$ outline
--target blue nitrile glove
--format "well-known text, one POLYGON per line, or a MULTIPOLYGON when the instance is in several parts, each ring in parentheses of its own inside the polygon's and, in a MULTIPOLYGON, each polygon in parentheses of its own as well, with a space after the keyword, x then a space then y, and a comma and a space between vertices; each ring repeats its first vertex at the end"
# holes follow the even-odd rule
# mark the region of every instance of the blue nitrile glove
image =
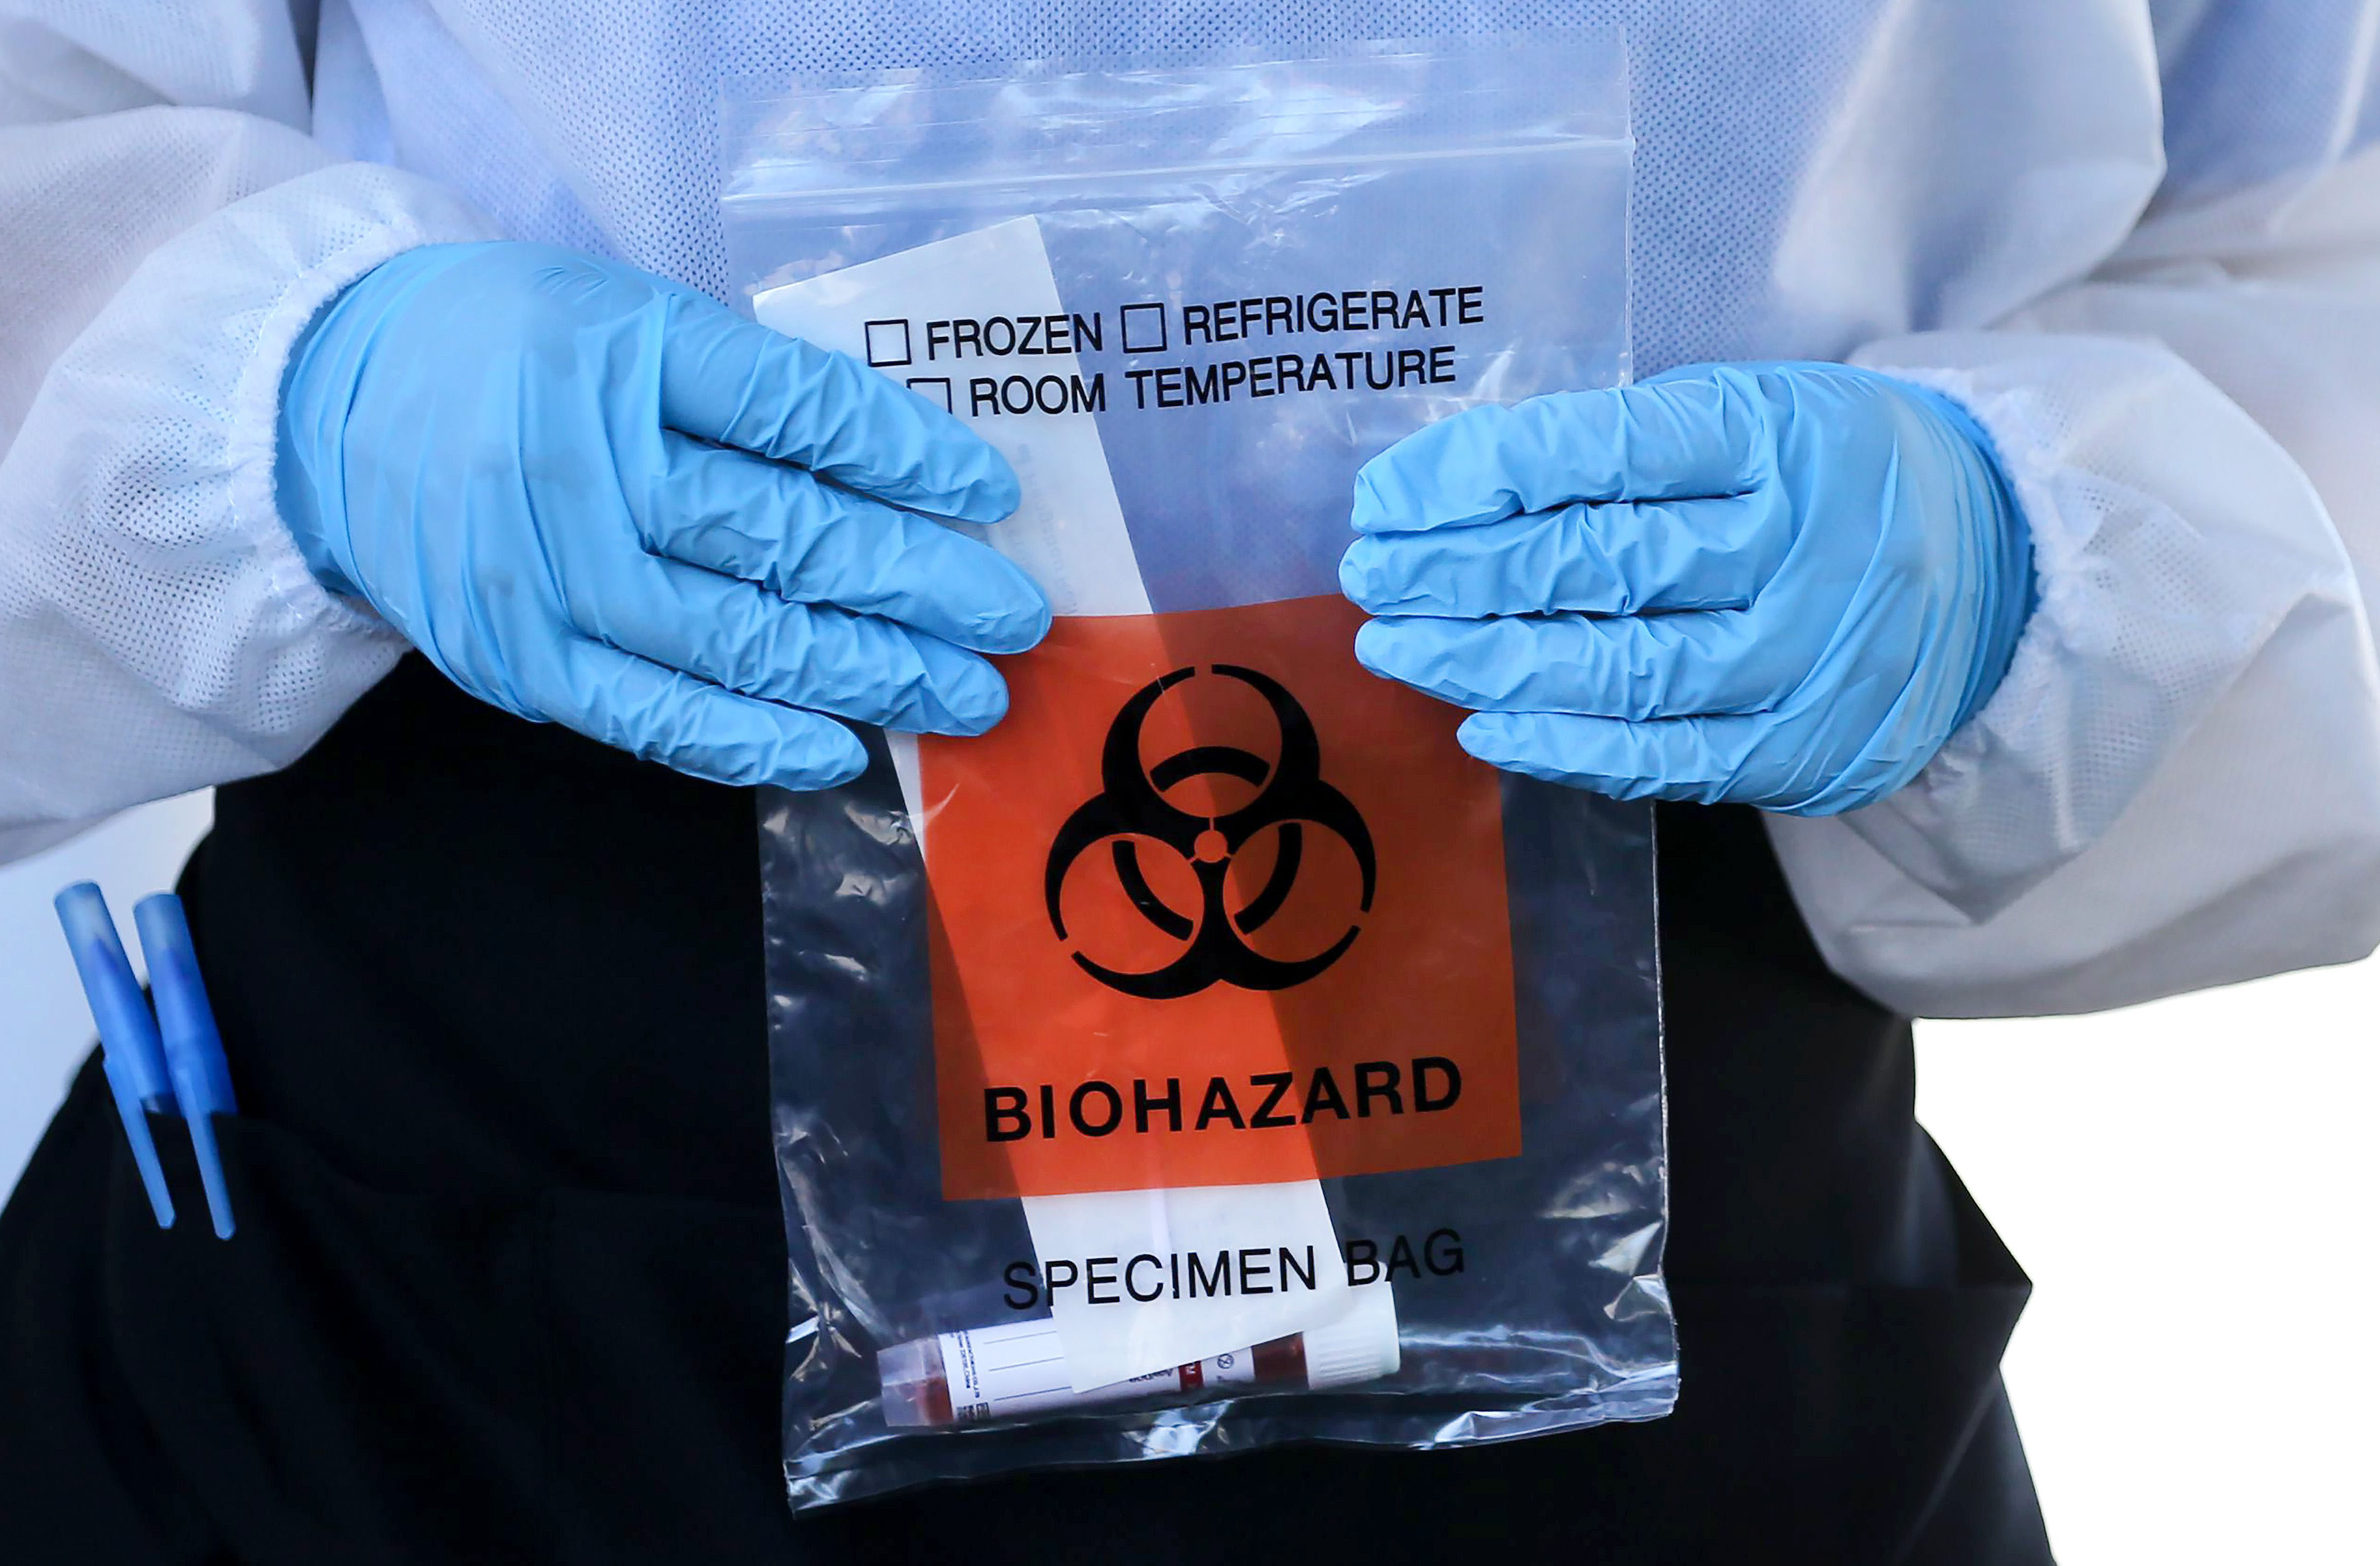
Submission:
POLYGON ((1741 802, 1798 814, 1832 814, 1876 801, 1909 782, 1988 697, 2006 671, 2031 603, 2030 535, 1985 438, 1961 408, 1934 393, 1884 375, 1833 364, 1735 364, 1676 370, 1630 389, 1560 395, 1460 414, 1404 439, 1360 472, 1342 581, 1348 597, 1378 617, 1358 633, 1356 654, 1369 669, 1476 711, 1458 731, 1466 750, 1498 766, 1624 797, 1741 802))
POLYGON ((388 261, 339 295, 301 338, 285 375, 276 479, 281 506, 309 565, 330 588, 365 600, 467 692, 528 719, 559 722, 611 745, 718 782, 821 788, 863 769, 861 744, 835 719, 939 733, 980 733, 1005 712, 1005 684, 978 652, 1017 652, 1036 643, 1050 624, 1045 600, 1026 575, 990 549, 917 513, 991 522, 1013 510, 1019 492, 1007 462, 954 419, 855 361, 768 332, 691 290, 625 265, 548 246, 504 242, 422 247, 388 261))

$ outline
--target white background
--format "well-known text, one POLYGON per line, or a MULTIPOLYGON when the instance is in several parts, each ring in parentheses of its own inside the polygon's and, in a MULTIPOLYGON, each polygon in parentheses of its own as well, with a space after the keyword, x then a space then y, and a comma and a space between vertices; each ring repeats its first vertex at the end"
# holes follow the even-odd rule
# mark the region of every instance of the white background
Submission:
MULTIPOLYGON (((2380 1461, 2380 1332, 2374 1332, 2372 1196, 2380 1191, 2380 963, 2294 976, 2091 1018, 1921 1026, 1919 1110, 2036 1283, 2006 1369, 2058 1552, 2064 1566, 2288 1561, 2296 1566, 2380 1560, 2368 1499, 2380 1461)), ((0 1188, 10 1184, 86 1045, 91 1025, 48 904, 56 889, 79 878, 99 880, 124 925, 136 897, 165 887, 208 818, 203 796, 151 807, 32 860, 0 869, 0 1188)))

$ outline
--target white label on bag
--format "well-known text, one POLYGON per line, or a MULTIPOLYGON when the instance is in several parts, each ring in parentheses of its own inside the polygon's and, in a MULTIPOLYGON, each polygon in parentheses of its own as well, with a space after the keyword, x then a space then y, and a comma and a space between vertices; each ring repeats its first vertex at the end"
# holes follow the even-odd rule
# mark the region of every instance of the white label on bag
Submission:
POLYGON ((1263 1184, 1159 1189, 1024 1197, 1023 1202, 1050 1307, 1064 1337, 1072 1384, 1081 1390, 1336 1322, 1352 1306, 1353 1293, 1319 1182, 1310 1180, 1263 1184), (1062 1289, 1050 1286, 1063 1276, 1074 1280, 1062 1289))
MULTIPOLYGON (((1014 322, 1065 321, 1038 221, 1027 216, 755 295, 752 305, 760 324, 864 360, 947 410, 966 408, 967 370, 984 363, 943 340, 955 322, 981 334, 982 322, 1000 322, 1012 344, 1022 334, 1014 322)), ((1095 418, 1070 391, 1081 379, 1080 358, 1073 353, 1040 353, 1013 361, 1032 366, 1023 382, 1024 412, 971 420, 970 427, 1008 457, 1020 480, 1022 500, 1014 516, 990 528, 950 524, 989 543, 1024 568, 1044 590, 1056 615, 1140 614, 1151 609, 1119 504, 1095 418)))
MULTIPOLYGON (((1152 610, 1117 496, 1066 314, 1037 220, 1026 216, 754 295, 755 316, 763 325, 861 359, 943 407, 967 415, 989 395, 998 417, 970 418, 969 424, 1016 468, 1024 498, 1015 516, 990 528, 949 524, 994 546, 1036 578, 1058 616, 1145 615, 1152 610), (1005 360, 986 391, 983 355, 1005 360)), ((1068 1387, 1081 1393, 1335 1322, 1351 1308, 1352 1293, 1320 1184, 1308 1180, 1258 1184, 1028 1196, 1022 1199, 1063 1354, 1019 1375, 1065 1374, 1068 1387), (1191 1257, 1208 1269, 1224 1257, 1228 1288, 1169 1287, 1152 1298, 1085 1281, 1154 1256, 1179 1277, 1191 1257)), ((888 734, 896 773, 921 847, 927 836, 914 737, 888 734)))
MULTIPOLYGON (((860 359, 950 411, 964 380, 944 358, 937 329, 961 321, 978 329, 985 319, 1049 321, 1064 317, 1038 221, 1026 216, 754 295, 755 318, 771 329, 860 359)), ((1021 483, 1017 513, 991 528, 946 520, 951 528, 987 542, 1021 566, 1041 587, 1055 615, 1145 614, 1150 608, 1094 417, 1066 397, 1054 413, 1032 407, 1023 415, 976 422, 973 428, 1009 460, 1021 483)), ((886 740, 920 845, 926 830, 915 736, 888 731, 886 740)), ((1068 388, 1081 380, 1080 358, 1069 353, 1036 357, 1036 373, 1068 388)))

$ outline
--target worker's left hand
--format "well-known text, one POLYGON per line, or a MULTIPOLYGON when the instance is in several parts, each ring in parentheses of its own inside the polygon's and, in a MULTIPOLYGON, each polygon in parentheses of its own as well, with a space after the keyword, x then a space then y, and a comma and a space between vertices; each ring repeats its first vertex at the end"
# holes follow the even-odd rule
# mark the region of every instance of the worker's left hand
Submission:
POLYGON ((1459 729, 1463 747, 1493 765, 1620 796, 1740 802, 1798 814, 1830 814, 1871 803, 1908 783, 1987 698, 2006 670, 2031 602, 2029 535, 2010 490, 1975 424, 1948 398, 1885 375, 1832 364, 1737 364, 1677 370, 1629 389, 1548 395, 1511 407, 1477 407, 1415 433, 1366 465, 1359 477, 1342 586, 1374 619, 1358 633, 1356 654, 1369 669, 1476 711, 1459 729))

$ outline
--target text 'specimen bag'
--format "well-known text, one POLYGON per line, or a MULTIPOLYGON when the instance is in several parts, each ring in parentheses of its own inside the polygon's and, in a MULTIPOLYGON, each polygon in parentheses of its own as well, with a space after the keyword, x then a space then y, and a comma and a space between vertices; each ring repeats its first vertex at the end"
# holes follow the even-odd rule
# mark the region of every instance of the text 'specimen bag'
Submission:
POLYGON ((1029 1465, 1133 1461, 1311 1439, 1420 1448, 1480 1442, 1666 1413, 1676 1389, 1674 1330, 1660 1269, 1666 1215, 1650 812, 1497 773, 1457 748, 1455 710, 1367 674, 1351 653, 1360 616, 1335 590, 1354 471, 1396 438, 1465 407, 1624 378, 1629 143, 1621 53, 1608 34, 1563 33, 1363 48, 1319 59, 1035 66, 735 87, 726 99, 724 216, 732 273, 759 322, 859 358, 966 420, 1015 464, 1024 508, 985 535, 1044 584, 1059 619, 1044 647, 1006 662, 1011 714, 982 739, 870 737, 878 765, 848 788, 763 801, 774 1111, 794 1308, 783 1404, 786 1478, 797 1507, 1029 1465))

